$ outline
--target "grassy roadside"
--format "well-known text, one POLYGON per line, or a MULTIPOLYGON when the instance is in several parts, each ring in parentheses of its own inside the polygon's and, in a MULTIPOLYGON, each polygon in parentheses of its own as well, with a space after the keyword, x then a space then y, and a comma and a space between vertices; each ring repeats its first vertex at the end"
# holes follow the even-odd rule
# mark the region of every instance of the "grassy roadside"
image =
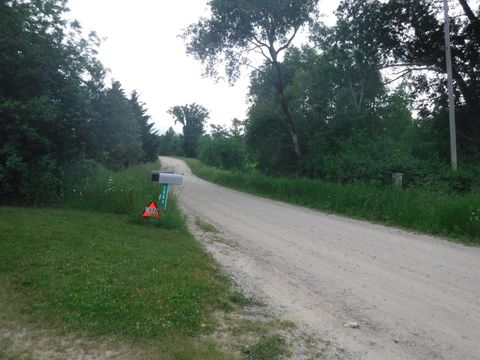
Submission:
MULTIPOLYGON (((157 202, 160 189, 159 184, 150 182, 150 171, 161 169, 159 163, 150 163, 130 167, 121 171, 113 171, 102 168, 96 168, 89 176, 78 182, 72 182, 63 196, 63 201, 58 205, 64 208, 80 209, 107 213, 128 215, 131 221, 138 223, 145 223, 139 215, 151 199, 157 202)), ((175 197, 170 197, 167 211, 162 213, 161 221, 150 223, 159 228, 174 230, 186 230, 185 219, 176 206, 175 197)))
POLYGON ((339 184, 304 178, 292 178, 272 177, 253 172, 228 171, 207 166, 195 159, 185 159, 193 172, 198 176, 212 182, 240 190, 259 195, 321 210, 402 227, 436 235, 441 235, 470 244, 480 244, 480 193, 461 194, 450 194, 424 189, 401 189, 394 187, 380 187, 362 184, 339 184))
MULTIPOLYGON (((94 337, 110 336, 138 343, 147 343, 162 352, 162 358, 182 358, 182 352, 202 351, 192 338, 215 328, 215 321, 211 315, 213 310, 221 308, 228 295, 228 285, 226 280, 219 276, 213 263, 187 232, 164 230, 132 223, 127 216, 63 209, 32 209, 0 207, 0 231, 2 235, 0 242, 0 283, 2 288, 17 295, 16 303, 12 308, 0 303, 0 319, 6 319, 14 313, 19 313, 32 324, 41 324, 64 331, 83 331, 94 337), (169 346, 173 341, 179 345, 175 349, 169 346), (3 313, 8 308, 10 313, 3 313)), ((203 358, 224 359, 223 355, 212 348, 203 358)), ((1 301, 9 301, 2 297, 1 301)))
MULTIPOLYGON (((56 208, 28 208, 0 206, 0 342, 0 359, 19 360, 83 357, 87 353, 95 358, 182 360, 220 360, 233 359, 269 360, 285 358, 291 345, 287 340, 296 329, 288 323, 274 319, 267 309, 244 297, 187 230, 185 217, 181 214, 173 196, 166 212, 162 212, 161 220, 144 220, 139 214, 147 203, 158 196, 159 188, 149 180, 149 171, 160 167, 159 163, 137 166, 116 173, 98 167, 83 181, 73 183, 56 208)), ((203 233, 218 236, 214 227, 197 218, 195 224, 203 233)), ((298 334, 301 343, 304 334, 298 334)))
MULTIPOLYGON (((179 211, 173 198, 161 220, 144 220, 139 214, 149 200, 158 198, 158 185, 150 183, 148 171, 159 168, 159 164, 149 164, 118 172, 96 169, 84 182, 74 184, 57 208, 34 208, 0 207, 0 289, 0 324, 24 327, 52 329, 59 334, 85 334, 89 339, 118 341, 129 344, 146 352, 141 358, 164 359, 230 359, 235 357, 222 351, 205 336, 215 330, 217 323, 214 313, 223 309, 229 303, 230 283, 208 255, 186 230, 185 218, 179 211)), ((7 344, 0 344, 0 358, 8 353, 7 359, 27 349, 16 352, 7 344)))

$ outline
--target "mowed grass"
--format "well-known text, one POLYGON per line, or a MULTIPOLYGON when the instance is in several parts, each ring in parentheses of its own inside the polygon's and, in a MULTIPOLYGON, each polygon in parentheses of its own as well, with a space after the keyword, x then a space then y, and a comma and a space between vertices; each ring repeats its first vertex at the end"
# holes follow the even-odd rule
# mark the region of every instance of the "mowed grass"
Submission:
POLYGON ((321 210, 369 220, 420 231, 431 234, 446 236, 466 243, 480 244, 480 193, 459 194, 442 192, 431 189, 403 189, 392 186, 377 186, 365 184, 340 184, 305 178, 265 176, 256 172, 229 171, 207 166, 195 159, 186 159, 187 163, 196 175, 205 179, 225 186, 259 195, 321 210))
POLYGON ((208 255, 204 253, 188 233, 164 230, 132 223, 127 216, 63 209, 35 209, 0 207, 0 281, 2 288, 7 287, 19 295, 18 311, 31 322, 44 324, 67 331, 86 331, 93 336, 108 335, 141 342, 151 341, 161 344, 166 338, 195 336, 215 326, 210 311, 221 307, 228 294, 227 282, 218 272, 208 255))
MULTIPOLYGON (((149 164, 117 172, 98 168, 83 182, 74 186, 57 208, 34 208, 0 207, 0 314, 0 322, 23 324, 27 327, 43 328, 67 334, 81 334, 98 340, 111 339, 127 343, 146 351, 151 359, 230 359, 236 357, 225 353, 205 337, 217 327, 217 321, 213 314, 229 306, 230 282, 217 267, 212 259, 186 230, 185 218, 180 212, 173 197, 160 219, 143 219, 140 214, 149 201, 158 197, 159 185, 150 183, 150 169, 160 169, 160 164, 149 164)), ((0 354, 9 350, 0 348, 0 354)))

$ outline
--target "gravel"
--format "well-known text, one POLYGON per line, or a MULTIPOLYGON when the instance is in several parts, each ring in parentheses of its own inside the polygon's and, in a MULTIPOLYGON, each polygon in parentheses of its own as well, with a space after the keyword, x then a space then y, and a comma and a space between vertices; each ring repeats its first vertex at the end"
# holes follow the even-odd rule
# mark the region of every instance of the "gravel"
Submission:
POLYGON ((185 175, 184 185, 176 190, 182 207, 185 212, 215 226, 235 246, 212 246, 210 250, 221 264, 247 289, 252 291, 283 317, 308 328, 339 349, 360 359, 480 359, 480 248, 461 245, 433 237, 327 214, 230 190, 204 181, 192 175, 185 163, 179 160, 161 157, 162 164, 169 169, 185 175), (343 325, 355 322, 359 327, 343 325))

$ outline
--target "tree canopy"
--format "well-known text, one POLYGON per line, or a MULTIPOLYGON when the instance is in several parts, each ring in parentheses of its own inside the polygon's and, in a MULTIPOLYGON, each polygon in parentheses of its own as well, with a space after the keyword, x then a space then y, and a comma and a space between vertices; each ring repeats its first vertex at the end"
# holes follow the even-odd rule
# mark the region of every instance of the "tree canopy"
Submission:
MULTIPOLYGON (((299 48, 289 45, 276 65, 268 55, 263 65, 252 71, 249 96, 250 108, 246 122, 244 139, 248 155, 241 157, 263 172, 286 174, 299 173, 298 162, 292 142, 284 104, 295 126, 295 132, 303 144, 304 159, 300 173, 337 181, 365 181, 377 183, 390 183, 392 172, 404 172, 406 185, 413 186, 428 181, 448 182, 454 189, 468 189, 475 184, 480 156, 477 106, 480 102, 478 95, 478 60, 480 56, 476 26, 480 7, 474 11, 466 1, 458 1, 457 6, 451 9, 452 38, 456 89, 455 93, 462 165, 457 175, 449 175, 449 145, 443 36, 443 16, 441 4, 428 0, 417 1, 399 0, 355 0, 342 2, 337 11, 338 22, 331 28, 315 21, 311 29, 311 44, 299 48), (278 88, 278 79, 282 79, 282 89, 278 88)), ((204 161, 222 166, 220 145, 226 148, 226 135, 215 130, 201 145, 204 161)), ((204 20, 189 30, 202 28, 205 32, 189 33, 194 38, 209 40, 204 20)), ((221 54, 222 37, 212 37, 221 44, 214 49, 221 54)), ((247 51, 254 49, 245 42, 240 44, 247 51)), ((213 57, 216 61, 209 64, 217 65, 224 58, 213 57)), ((233 49, 232 45, 226 40, 226 49, 233 49)))
MULTIPOLYGON (((380 59, 380 67, 393 69, 399 78, 414 74, 411 85, 417 93, 422 92, 429 96, 427 105, 430 106, 446 92, 446 66, 444 40, 443 3, 430 0, 391 0, 387 1, 369 0, 342 1, 338 11, 340 27, 344 27, 350 34, 369 34, 367 39, 364 36, 362 48, 368 50, 370 55, 380 59)), ((475 11, 470 5, 474 1, 459 0, 450 3, 450 22, 453 71, 456 93, 457 123, 460 146, 476 153, 480 151, 480 95, 480 4, 476 3, 478 7, 475 11)), ((358 36, 351 35, 350 39, 358 36)))
POLYGON ((129 100, 117 81, 109 89, 104 82, 106 71, 95 55, 100 41, 94 32, 84 36, 79 22, 66 20, 67 6, 65 0, 39 0, 33 1, 7 0, 0 2, 0 202, 48 202, 59 198, 64 190, 67 173, 71 173, 74 167, 82 168, 81 163, 90 161, 114 167, 124 166, 143 160, 156 157, 157 150, 147 115, 136 94, 129 100))
POLYGON ((285 95, 285 87, 284 76, 279 56, 283 52, 290 47, 294 39, 301 27, 311 22, 316 8, 317 0, 235 0, 231 1, 211 0, 209 4, 212 14, 210 18, 203 18, 196 24, 191 25, 183 34, 187 42, 187 52, 193 55, 205 65, 206 74, 212 76, 218 76, 217 66, 223 62, 228 79, 233 80, 238 78, 242 65, 249 65, 249 57, 254 52, 261 54, 267 63, 273 67, 275 71, 269 73, 269 79, 275 86, 278 104, 280 104, 285 122, 289 131, 291 143, 299 164, 303 161, 304 151, 301 140, 298 133, 297 124, 291 113, 288 101, 285 95))
POLYGON ((236 0, 230 1, 212 0, 208 3, 212 13, 211 18, 202 18, 199 22, 188 27, 184 34, 187 44, 187 52, 193 55, 199 60, 206 65, 206 73, 214 76, 218 74, 217 65, 224 62, 226 73, 229 79, 234 80, 238 77, 241 66, 249 63, 249 55, 253 52, 259 52, 267 61, 272 62, 278 61, 278 54, 287 49, 302 26, 311 21, 316 6, 317 0, 280 0, 276 1, 268 0, 236 0))
POLYGON ((207 109, 201 105, 194 103, 192 104, 188 104, 181 106, 175 106, 169 109, 168 113, 175 118, 175 123, 180 122, 183 126, 183 139, 185 155, 189 157, 197 157, 198 144, 200 137, 204 134, 205 128, 204 130, 205 123, 209 116, 209 113, 207 109))

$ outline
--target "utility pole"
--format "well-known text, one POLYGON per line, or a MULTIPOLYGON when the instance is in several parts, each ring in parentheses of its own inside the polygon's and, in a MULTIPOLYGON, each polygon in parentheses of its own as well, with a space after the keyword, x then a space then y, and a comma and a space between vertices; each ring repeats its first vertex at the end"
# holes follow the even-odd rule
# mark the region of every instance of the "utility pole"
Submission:
POLYGON ((450 137, 451 161, 451 166, 453 170, 457 170, 457 152, 456 137, 455 114, 455 108, 453 92, 452 62, 451 54, 450 39, 450 32, 448 8, 448 0, 443 0, 444 6, 444 21, 445 43, 447 78, 448 91, 449 113, 450 137))

